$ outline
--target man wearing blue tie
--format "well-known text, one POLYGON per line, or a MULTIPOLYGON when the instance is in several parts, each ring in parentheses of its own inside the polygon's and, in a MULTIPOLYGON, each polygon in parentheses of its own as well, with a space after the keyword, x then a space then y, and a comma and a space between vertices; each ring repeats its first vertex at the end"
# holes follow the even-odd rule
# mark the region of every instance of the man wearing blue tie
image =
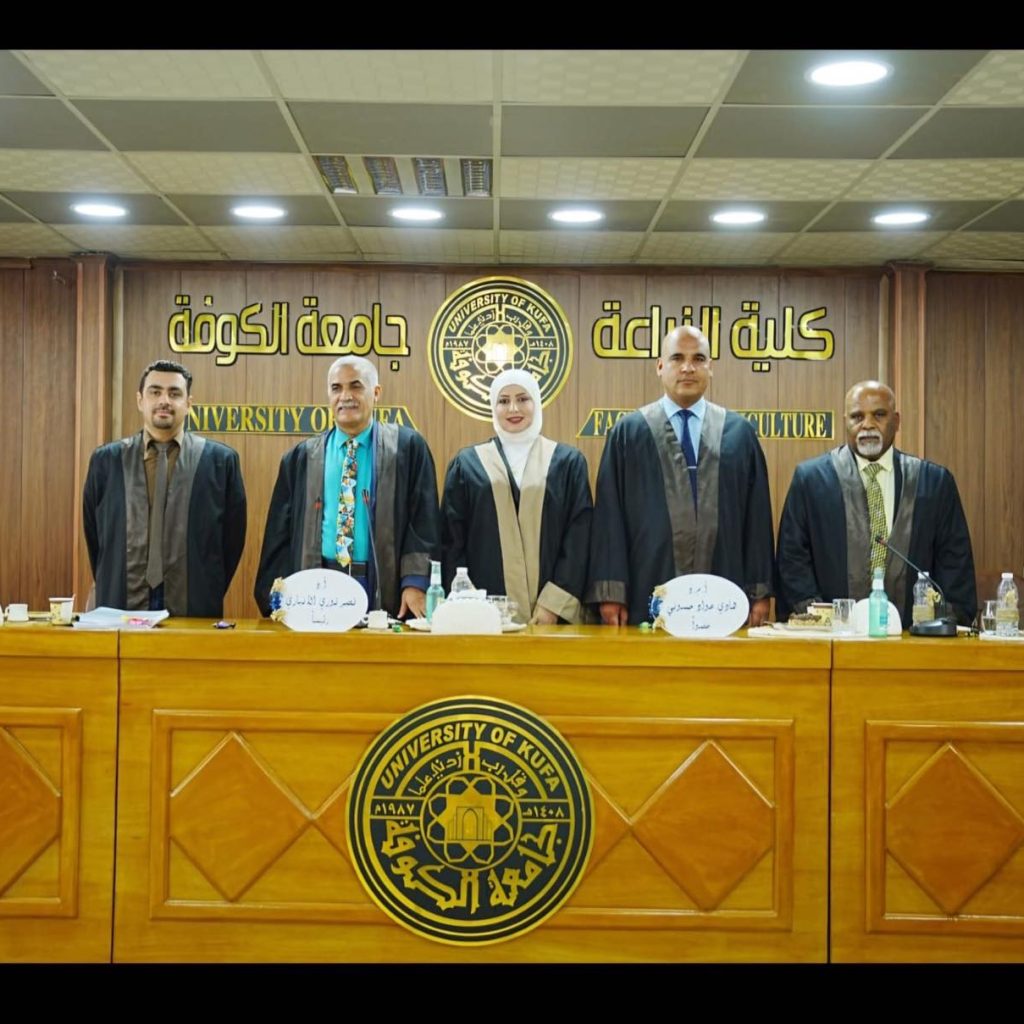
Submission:
POLYGON ((739 585, 751 600, 750 625, 760 625, 768 614, 773 576, 773 531, 766 463, 753 427, 743 418, 703 398, 713 375, 709 343, 698 329, 684 325, 664 337, 656 369, 664 391, 662 398, 620 419, 607 438, 597 480, 587 601, 598 605, 604 624, 634 624, 648 619, 648 602, 654 587, 680 574, 713 572, 739 585))

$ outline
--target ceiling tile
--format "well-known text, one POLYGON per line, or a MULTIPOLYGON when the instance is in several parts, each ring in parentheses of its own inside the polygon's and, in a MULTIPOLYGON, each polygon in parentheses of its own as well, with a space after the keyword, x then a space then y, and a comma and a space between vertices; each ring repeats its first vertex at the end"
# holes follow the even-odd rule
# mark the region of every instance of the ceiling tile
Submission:
POLYGON ((75 105, 112 144, 123 150, 148 151, 295 152, 299 149, 275 103, 263 101, 101 100, 79 100, 75 105))
POLYGON ((545 263, 628 263, 644 236, 638 232, 525 231, 512 231, 502 230, 500 234, 500 257, 505 262, 517 260, 545 263))
POLYGON ((451 230, 424 227, 414 231, 389 228, 357 227, 352 230, 359 248, 368 260, 424 260, 444 262, 449 260, 458 262, 480 260, 490 262, 494 256, 494 233, 488 230, 451 230))
POLYGON ((966 258, 995 260, 1000 259, 1024 260, 1024 234, 1017 232, 977 232, 972 230, 950 234, 923 252, 922 256, 927 259, 966 258))
POLYGON ((369 196, 340 196, 335 196, 335 201, 346 223, 351 227, 374 227, 419 232, 424 230, 489 229, 493 226, 493 204, 491 200, 476 198, 421 198, 414 196, 381 197, 369 196), (445 215, 440 227, 435 223, 431 225, 400 224, 388 211, 405 206, 420 206, 438 209, 445 215))
MULTIPOLYGON (((943 231, 955 229, 978 216, 992 206, 992 201, 967 200, 951 201, 934 200, 920 203, 902 203, 859 201, 839 202, 810 228, 810 232, 865 231, 892 232, 892 228, 876 228, 872 223, 872 217, 878 214, 911 208, 919 209, 931 215, 926 224, 927 231, 943 231)), ((925 229, 925 224, 913 227, 915 232, 925 229)))
POLYGON ((286 213, 279 223, 282 227, 304 225, 337 225, 338 221, 327 199, 321 196, 246 196, 190 195, 172 194, 167 197, 196 225, 238 225, 246 224, 231 212, 232 208, 249 200, 259 204, 276 206, 284 209, 286 213))
POLYGON ((501 176, 500 193, 504 198, 579 199, 660 199, 665 195, 681 165, 679 158, 663 158, 635 159, 630 158, 520 157, 504 157, 500 163, 501 176))
POLYGON ((279 258, 294 259, 307 254, 317 253, 323 255, 351 256, 355 251, 351 232, 345 227, 313 226, 290 227, 239 226, 235 227, 210 227, 204 229, 204 234, 216 245, 234 259, 274 259, 279 258))
POLYGON ((675 193, 676 199, 749 199, 808 200, 836 198, 872 165, 866 160, 778 159, 697 159, 689 162, 675 193))
POLYGON ((145 191, 146 185, 126 164, 120 156, 107 152, 13 149, 0 149, 0 190, 7 189, 54 192, 59 191, 100 193, 145 191))
POLYGON ((809 265, 819 264, 845 265, 883 264, 889 260, 915 258, 936 236, 936 232, 891 232, 852 232, 812 233, 800 235, 774 258, 779 263, 809 265))
POLYGON ((970 232, 987 232, 992 231, 1005 232, 1009 231, 1024 232, 1024 201, 1014 201, 1004 203, 984 216, 970 224, 970 232))
POLYGON ((4 201, 5 197, 0 194, 0 222, 11 223, 33 223, 32 218, 7 201, 4 201))
MULTIPOLYGON (((128 152, 125 156, 155 188, 166 193, 184 193, 214 195, 260 195, 281 194, 290 195, 323 195, 324 186, 310 159, 300 154, 254 153, 166 152, 128 152)), ((3 165, 0 150, 0 177, 3 165)))
POLYGON ((311 153, 320 154, 364 153, 373 155, 464 156, 491 156, 490 106, 442 105, 415 105, 308 102, 291 102, 289 107, 311 153))
MULTIPOLYGON (((561 229, 585 233, 595 231, 606 234, 611 232, 646 231, 659 205, 656 200, 608 200, 598 203, 582 204, 590 207, 597 207, 604 215, 604 219, 591 226, 574 226, 561 229)), ((500 225, 503 231, 528 230, 548 231, 555 228, 555 222, 550 221, 549 214, 556 209, 576 206, 581 204, 552 201, 517 199, 503 199, 500 205, 500 225)))
POLYGON ((824 207, 824 201, 801 202, 797 201, 766 201, 750 203, 728 201, 688 200, 676 200, 668 203, 655 227, 656 232, 690 231, 697 232, 710 232, 729 236, 762 233, 788 233, 802 230, 824 207), (766 219, 757 225, 715 228, 711 220, 712 214, 727 208, 732 209, 750 209, 763 213, 766 219))
MULTIPOLYGON (((36 192, 5 190, 5 195, 32 215, 47 223, 54 224, 80 223, 97 226, 96 220, 76 213, 70 208, 73 204, 95 198, 91 193, 59 192, 36 192)), ((114 202, 125 207, 128 211, 124 219, 114 226, 124 226, 128 224, 183 224, 182 220, 159 196, 137 193, 104 193, 101 198, 105 201, 114 202)))
POLYGON ((957 86, 947 99, 947 104, 997 105, 1018 106, 1024 105, 1024 50, 993 51, 964 82, 957 86))
POLYGON ((780 108, 729 107, 721 109, 703 140, 696 155, 702 158, 721 157, 781 158, 872 159, 879 157, 916 121, 925 113, 925 108, 824 108, 820 107, 780 108))
POLYGON ((713 263, 725 260, 744 261, 767 261, 792 236, 784 233, 762 232, 748 232, 741 236, 731 233, 727 235, 722 232, 657 232, 650 235, 639 256, 639 263, 669 263, 682 261, 690 263, 708 262, 713 263))
POLYGON ((930 105, 936 103, 972 69, 987 52, 982 50, 754 50, 747 57, 726 98, 728 104, 812 105, 826 103, 838 105, 930 105), (807 81, 806 73, 825 62, 872 58, 888 64, 894 71, 885 79, 865 86, 837 89, 807 81))
POLYGON ((173 50, 157 49, 135 50, 89 50, 27 50, 23 52, 37 71, 68 97, 152 99, 233 99, 270 97, 272 93, 250 52, 243 50, 173 50))
POLYGON ((58 99, 40 98, 0 98, 0 148, 30 149, 107 150, 106 146, 58 99))
POLYGON ((492 55, 490 51, 430 50, 268 50, 263 56, 283 96, 289 100, 319 100, 364 103, 381 102, 422 104, 491 102, 493 93, 492 55))
POLYGON ((502 53, 502 98, 505 102, 550 104, 572 106, 711 105, 727 80, 740 56, 737 50, 708 51, 636 50, 513 50, 502 53))
POLYGON ((846 194, 846 199, 897 200, 930 199, 1002 199, 1024 190, 1024 160, 908 160, 888 159, 873 167, 869 174, 846 194))
POLYGON ((65 255, 80 248, 66 241, 60 234, 46 226, 30 223, 13 224, 4 223, 0 225, 0 255, 13 256, 36 256, 65 255))
POLYGON ((32 74, 12 52, 4 50, 0 52, 0 95, 9 96, 32 95, 49 96, 51 92, 36 76, 32 74))
POLYGON ((208 251, 211 247, 199 231, 192 227, 62 224, 55 226, 60 232, 74 241, 80 248, 85 250, 135 254, 146 251, 181 252, 208 251))
POLYGON ((946 158, 1024 158, 1024 105, 1016 109, 985 109, 947 108, 940 110, 891 155, 899 159, 946 158))
POLYGON ((707 112, 704 107, 585 107, 506 106, 502 107, 502 151, 505 156, 597 156, 620 157, 665 157, 685 155, 707 112))

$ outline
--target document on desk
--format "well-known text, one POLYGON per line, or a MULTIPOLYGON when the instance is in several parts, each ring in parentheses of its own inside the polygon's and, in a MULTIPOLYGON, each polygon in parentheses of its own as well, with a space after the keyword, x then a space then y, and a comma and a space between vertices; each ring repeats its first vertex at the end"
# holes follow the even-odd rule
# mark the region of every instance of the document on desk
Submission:
POLYGON ((169 617, 169 612, 165 610, 152 611, 119 609, 107 607, 100 607, 82 614, 73 624, 74 628, 90 630, 109 630, 143 628, 152 628, 169 617))

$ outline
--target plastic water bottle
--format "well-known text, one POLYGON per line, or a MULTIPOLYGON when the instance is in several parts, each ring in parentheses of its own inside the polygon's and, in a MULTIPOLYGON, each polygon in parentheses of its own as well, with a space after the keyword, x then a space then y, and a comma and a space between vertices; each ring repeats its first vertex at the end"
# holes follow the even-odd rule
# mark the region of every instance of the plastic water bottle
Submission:
POLYGON ((884 589, 884 570, 880 567, 874 570, 871 593, 869 599, 869 622, 868 635, 872 637, 884 637, 888 635, 888 597, 884 589))
POLYGON ((430 584, 426 594, 426 620, 431 623, 435 610, 446 600, 441 579, 441 562, 431 560, 430 584))
POLYGON ((449 596, 453 599, 468 596, 474 596, 476 589, 473 584, 468 575, 468 571, 466 567, 457 567, 455 576, 453 580, 449 596))
POLYGON ((996 625, 996 636, 1013 637, 1018 636, 1019 622, 1019 597, 1017 587, 1011 572, 1003 572, 997 592, 996 625))
POLYGON ((928 572, 920 572, 913 590, 913 622, 916 623, 933 620, 935 616, 934 600, 937 595, 928 572))

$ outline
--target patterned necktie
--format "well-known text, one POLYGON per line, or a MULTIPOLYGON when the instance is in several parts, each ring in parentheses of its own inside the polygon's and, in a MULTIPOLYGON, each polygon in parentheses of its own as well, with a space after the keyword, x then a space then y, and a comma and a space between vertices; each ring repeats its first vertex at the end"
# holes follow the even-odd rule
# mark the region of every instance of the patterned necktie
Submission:
POLYGON ((337 521, 336 544, 337 562, 345 568, 352 562, 352 550, 354 541, 355 491, 356 486, 357 464, 356 454, 359 442, 354 438, 350 438, 346 441, 340 488, 337 521))
POLYGON ((697 510, 697 459, 689 432, 689 421, 693 413, 688 409, 683 409, 680 413, 682 420, 682 448, 686 462, 693 498, 695 513, 697 510))
POLYGON ((872 572, 877 568, 885 568, 886 549, 875 541, 876 537, 888 538, 888 531, 882 491, 877 479, 878 474, 883 468, 878 462, 868 463, 863 472, 868 478, 865 486, 869 516, 869 524, 871 539, 870 567, 872 572))
POLYGON ((151 589, 158 587, 163 581, 163 528, 168 480, 168 449, 171 442, 152 442, 157 450, 157 462, 155 474, 154 493, 150 511, 146 581, 151 589))

